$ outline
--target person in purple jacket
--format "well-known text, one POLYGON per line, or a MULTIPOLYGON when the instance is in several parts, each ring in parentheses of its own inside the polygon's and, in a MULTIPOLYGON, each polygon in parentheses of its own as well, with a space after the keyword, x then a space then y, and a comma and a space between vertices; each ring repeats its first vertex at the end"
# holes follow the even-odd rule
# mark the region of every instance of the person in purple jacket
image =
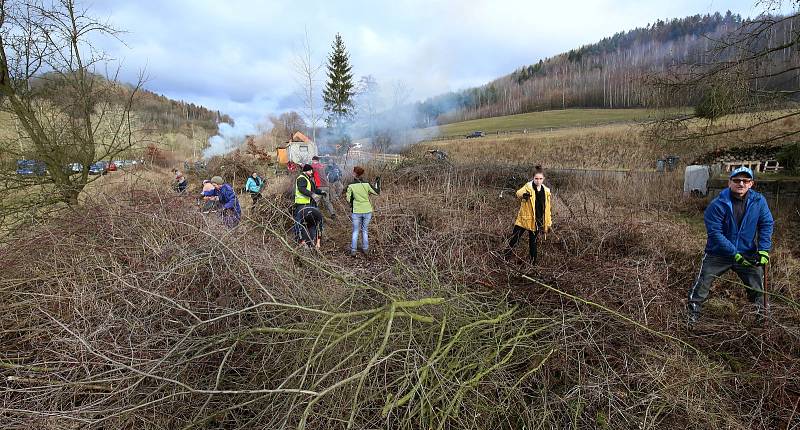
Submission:
POLYGON ((230 184, 224 183, 223 177, 215 176, 210 179, 214 189, 202 193, 205 196, 217 196, 219 206, 222 210, 222 217, 225 225, 232 228, 238 225, 241 217, 241 209, 235 192, 230 184))
POLYGON ((761 321, 768 310, 765 305, 763 285, 764 281, 764 266, 769 263, 769 252, 771 248, 774 221, 764 196, 752 189, 754 177, 752 170, 746 167, 740 167, 731 172, 727 189, 723 190, 709 205, 705 211, 704 218, 708 237, 699 275, 688 292, 688 322, 690 326, 697 322, 703 303, 707 299, 712 281, 729 270, 733 270, 741 280, 746 288, 748 298, 756 307, 756 321, 761 321))

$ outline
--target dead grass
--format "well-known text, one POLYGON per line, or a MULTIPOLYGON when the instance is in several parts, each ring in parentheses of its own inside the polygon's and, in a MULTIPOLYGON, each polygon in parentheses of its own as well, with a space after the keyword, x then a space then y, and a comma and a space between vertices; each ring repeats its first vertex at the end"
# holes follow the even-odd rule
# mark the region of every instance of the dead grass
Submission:
POLYGON ((499 138, 491 136, 479 139, 465 139, 435 143, 429 146, 439 147, 447 151, 452 158, 460 162, 477 162, 488 159, 508 162, 539 163, 554 168, 617 169, 651 170, 655 169, 655 160, 670 154, 674 154, 688 158, 695 154, 696 148, 692 149, 688 144, 685 149, 676 145, 662 146, 647 144, 640 126, 630 125, 611 125, 580 129, 567 129, 550 132, 531 133, 523 135, 511 135, 499 138))
MULTIPOLYGON (((744 145, 748 142, 769 136, 777 132, 793 130, 795 122, 793 118, 729 134, 675 141, 664 139, 663 131, 645 123, 600 125, 591 127, 564 128, 551 131, 536 131, 525 134, 505 135, 489 135, 483 138, 471 139, 457 139, 425 143, 410 152, 420 154, 423 150, 432 147, 445 149, 456 162, 477 162, 492 160, 516 163, 538 163, 553 168, 609 169, 654 170, 657 159, 670 155, 680 156, 682 164, 690 163, 705 153, 718 149, 744 145)), ((727 116, 713 123, 694 121, 686 124, 688 131, 695 132, 703 131, 710 134, 733 127, 742 127, 756 124, 786 113, 781 111, 727 116)), ((771 143, 776 145, 792 141, 788 138, 771 143)))

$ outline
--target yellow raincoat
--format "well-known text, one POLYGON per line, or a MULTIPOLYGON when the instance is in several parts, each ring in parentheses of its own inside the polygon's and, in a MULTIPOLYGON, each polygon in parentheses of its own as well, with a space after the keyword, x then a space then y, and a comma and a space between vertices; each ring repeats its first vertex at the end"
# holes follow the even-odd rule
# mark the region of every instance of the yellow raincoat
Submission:
MULTIPOLYGON (((529 200, 522 200, 521 205, 514 224, 531 231, 536 231, 535 212, 535 200, 536 196, 535 189, 532 182, 527 182, 523 187, 516 191, 516 197, 522 199, 523 193, 528 192, 531 196, 529 200)), ((543 226, 545 234, 552 226, 551 207, 551 190, 542 184, 546 198, 544 207, 543 226)))

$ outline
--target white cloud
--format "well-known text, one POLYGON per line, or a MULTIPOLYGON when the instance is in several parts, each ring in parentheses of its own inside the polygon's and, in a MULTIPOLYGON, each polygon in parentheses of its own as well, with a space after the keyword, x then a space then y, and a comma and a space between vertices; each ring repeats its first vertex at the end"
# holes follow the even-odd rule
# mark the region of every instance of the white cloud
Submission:
POLYGON ((297 46, 307 28, 317 60, 324 63, 335 33, 342 33, 357 78, 371 73, 383 86, 402 79, 412 90, 415 99, 486 82, 521 66, 656 20, 731 9, 735 13, 754 15, 754 0, 712 1, 579 0, 564 2, 535 0, 469 1, 447 0, 402 0, 384 3, 364 0, 287 2, 283 1, 153 0, 126 1, 96 0, 90 5, 94 13, 107 17, 116 27, 129 31, 123 37, 127 47, 105 40, 97 43, 124 63, 126 79, 133 81, 140 69, 146 69, 150 79, 146 88, 175 98, 184 99, 254 122, 273 112, 300 107, 301 103, 294 96, 298 89, 292 64, 297 46))

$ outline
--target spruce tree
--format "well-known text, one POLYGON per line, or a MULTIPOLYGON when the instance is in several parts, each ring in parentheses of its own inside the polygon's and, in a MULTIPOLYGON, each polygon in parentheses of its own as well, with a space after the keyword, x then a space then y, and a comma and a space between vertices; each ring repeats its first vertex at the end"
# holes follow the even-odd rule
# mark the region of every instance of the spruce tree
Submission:
POLYGON ((332 46, 333 50, 328 57, 328 79, 322 94, 327 114, 326 121, 327 126, 342 139, 344 136, 344 127, 346 123, 353 115, 354 107, 353 103, 354 91, 353 77, 348 55, 340 34, 337 33, 332 46))

